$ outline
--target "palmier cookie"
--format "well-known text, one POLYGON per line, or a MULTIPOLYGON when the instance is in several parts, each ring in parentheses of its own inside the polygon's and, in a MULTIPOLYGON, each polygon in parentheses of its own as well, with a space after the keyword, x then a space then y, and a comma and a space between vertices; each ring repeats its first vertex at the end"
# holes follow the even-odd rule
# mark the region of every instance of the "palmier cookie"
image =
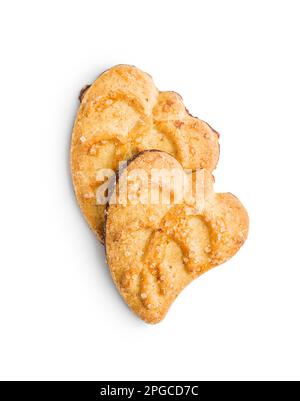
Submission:
POLYGON ((147 197, 142 197, 146 188, 161 188, 159 182, 153 183, 153 171, 175 171, 176 177, 186 174, 177 160, 167 153, 158 151, 145 151, 133 158, 125 169, 119 173, 115 185, 110 194, 111 198, 106 209, 105 237, 106 257, 114 282, 125 301, 136 314, 147 323, 158 323, 163 319, 172 303, 179 294, 191 281, 211 269, 225 262, 235 254, 245 242, 248 232, 248 215, 240 201, 230 193, 214 193, 213 187, 214 179, 209 171, 204 170, 193 173, 189 178, 193 188, 198 185, 198 191, 188 195, 181 203, 175 204, 174 195, 169 197, 170 203, 164 202, 160 194, 159 201, 153 204, 153 198, 146 192, 147 197), (146 186, 144 177, 142 181, 135 172, 143 171, 147 173, 146 186), (124 203, 124 181, 122 177, 127 178, 126 201, 124 203), (143 199, 143 203, 137 201, 143 199))
POLYGON ((97 173, 104 169, 116 170, 121 162, 144 150, 157 149, 165 151, 173 155, 184 167, 193 169, 204 168, 210 171, 214 170, 218 162, 219 152, 218 133, 211 128, 208 124, 190 115, 187 111, 180 96, 173 92, 159 92, 155 86, 151 77, 135 67, 126 65, 118 65, 105 72, 89 87, 84 88, 80 94, 81 104, 78 112, 73 131, 71 149, 71 167, 74 186, 79 205, 87 221, 100 240, 103 241, 103 230, 105 205, 97 198, 97 191, 104 177, 97 173))

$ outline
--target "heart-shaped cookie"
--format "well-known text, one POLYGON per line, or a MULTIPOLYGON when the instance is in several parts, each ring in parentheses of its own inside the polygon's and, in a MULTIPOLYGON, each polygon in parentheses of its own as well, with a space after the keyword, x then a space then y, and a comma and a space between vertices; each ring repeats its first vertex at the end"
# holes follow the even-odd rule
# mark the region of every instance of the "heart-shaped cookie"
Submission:
POLYGON ((213 176, 206 169, 186 175, 180 163, 172 156, 164 152, 152 150, 143 152, 133 158, 119 174, 110 195, 110 200, 106 210, 105 241, 107 260, 114 282, 128 305, 140 318, 149 323, 160 322, 179 293, 193 280, 210 269, 223 263, 233 256, 245 242, 248 232, 248 215, 240 201, 232 194, 215 194, 213 190, 213 176), (171 188, 169 202, 165 202, 162 181, 157 181, 153 172, 169 172, 175 172, 173 177, 186 176, 190 183, 187 195, 175 202, 175 185, 171 188), (159 190, 159 198, 153 197, 152 189, 159 190))
POLYGON ((158 92, 150 76, 134 67, 126 65, 118 65, 105 72, 90 86, 81 93, 81 104, 73 130, 71 152, 72 177, 77 198, 82 211, 90 226, 102 242, 105 205, 97 200, 97 191, 104 177, 97 173, 104 169, 117 170, 119 162, 127 160, 141 151, 151 149, 157 149, 165 151, 173 155, 184 167, 193 169, 204 168, 210 171, 214 170, 218 162, 219 152, 218 133, 211 128, 208 124, 190 115, 187 111, 180 96, 173 92, 158 92))

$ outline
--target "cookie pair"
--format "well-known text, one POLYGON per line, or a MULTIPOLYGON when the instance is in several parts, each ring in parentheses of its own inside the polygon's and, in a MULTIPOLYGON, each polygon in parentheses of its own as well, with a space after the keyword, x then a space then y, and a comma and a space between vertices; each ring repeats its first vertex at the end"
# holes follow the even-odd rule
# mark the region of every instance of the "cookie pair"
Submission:
POLYGON ((162 320, 173 301, 188 283, 211 268, 223 263, 235 254, 247 238, 248 226, 247 212, 237 198, 230 194, 215 194, 213 190, 213 172, 219 159, 219 134, 205 122, 190 115, 186 109, 180 96, 174 92, 159 92, 149 75, 132 66, 119 65, 103 73, 93 84, 81 93, 81 103, 73 130, 71 150, 72 177, 77 198, 81 209, 90 226, 106 248, 107 261, 116 285, 128 305, 140 318, 149 323, 156 323, 162 320), (162 172, 170 178, 168 186, 162 180, 156 182, 153 172, 162 172), (164 192, 168 192, 168 200, 164 199, 164 192), (173 185, 177 180, 177 188, 173 185))

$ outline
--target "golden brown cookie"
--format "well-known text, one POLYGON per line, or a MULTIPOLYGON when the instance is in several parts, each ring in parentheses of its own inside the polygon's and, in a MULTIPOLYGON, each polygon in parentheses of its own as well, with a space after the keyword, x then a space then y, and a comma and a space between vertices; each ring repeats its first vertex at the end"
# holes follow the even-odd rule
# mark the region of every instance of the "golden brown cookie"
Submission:
POLYGON ((132 159, 126 168, 121 171, 111 192, 111 199, 106 209, 105 242, 107 260, 114 282, 128 305, 139 317, 148 323, 158 323, 163 319, 173 301, 184 288, 193 280, 210 269, 223 263, 232 257, 240 248, 246 240, 248 232, 248 215, 240 201, 231 194, 216 194, 213 190, 213 176, 206 170, 192 173, 189 187, 199 189, 187 194, 183 201, 175 204, 175 197, 172 191, 169 204, 164 201, 161 181, 154 180, 153 171, 175 171, 175 176, 184 175, 182 167, 177 160, 167 153, 153 150, 143 152, 132 159), (160 199, 155 205, 149 187, 159 189, 160 199), (142 179, 134 173, 144 171, 148 174, 142 179), (124 179, 128 185, 124 193, 124 179))
POLYGON ((76 194, 80 207, 91 228, 102 242, 105 205, 101 204, 97 198, 97 191, 104 178, 97 173, 102 169, 117 170, 119 162, 129 159, 138 152, 149 149, 157 149, 165 151, 176 157, 183 167, 193 169, 204 168, 210 171, 214 170, 218 162, 219 152, 218 133, 211 128, 208 124, 190 115, 187 111, 180 96, 173 92, 159 92, 149 75, 132 66, 124 65, 118 65, 105 72, 89 87, 85 87, 80 95, 81 103, 73 130, 71 149, 71 164, 73 181, 76 194))

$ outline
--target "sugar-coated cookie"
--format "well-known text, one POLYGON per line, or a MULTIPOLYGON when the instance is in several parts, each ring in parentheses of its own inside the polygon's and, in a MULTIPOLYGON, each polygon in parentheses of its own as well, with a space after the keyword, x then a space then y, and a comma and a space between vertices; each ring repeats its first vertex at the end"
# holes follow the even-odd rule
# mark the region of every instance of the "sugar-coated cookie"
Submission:
POLYGON ((126 65, 118 65, 105 72, 90 86, 85 87, 80 94, 81 105, 78 112, 73 131, 71 149, 71 164, 73 181, 77 198, 81 209, 90 226, 102 242, 105 205, 100 203, 97 197, 97 191, 102 182, 103 177, 97 173, 102 169, 117 170, 119 162, 130 159, 134 155, 144 150, 155 149, 165 151, 176 157, 183 167, 193 169, 204 168, 210 171, 214 170, 218 162, 219 152, 218 133, 203 121, 191 116, 187 111, 180 96, 173 92, 159 92, 155 86, 151 77, 135 67, 126 65))
POLYGON ((175 171, 175 177, 186 174, 181 165, 175 158, 164 152, 152 150, 143 152, 133 158, 126 167, 120 172, 110 193, 110 199, 106 210, 105 239, 106 257, 114 282, 128 305, 140 318, 149 323, 158 323, 163 319, 172 303, 182 290, 193 280, 210 269, 227 261, 238 251, 247 238, 249 222, 247 212, 239 200, 230 193, 214 193, 213 187, 214 179, 209 171, 204 170, 193 173, 190 177, 190 188, 198 188, 187 195, 182 202, 175 203, 174 191, 170 190, 170 203, 164 202, 161 182, 154 180, 153 171, 175 171), (159 190, 159 201, 155 203, 150 195, 150 187, 159 190), (141 171, 148 173, 141 176, 134 174, 141 171), (127 183, 126 192, 124 184, 125 180, 127 183))

